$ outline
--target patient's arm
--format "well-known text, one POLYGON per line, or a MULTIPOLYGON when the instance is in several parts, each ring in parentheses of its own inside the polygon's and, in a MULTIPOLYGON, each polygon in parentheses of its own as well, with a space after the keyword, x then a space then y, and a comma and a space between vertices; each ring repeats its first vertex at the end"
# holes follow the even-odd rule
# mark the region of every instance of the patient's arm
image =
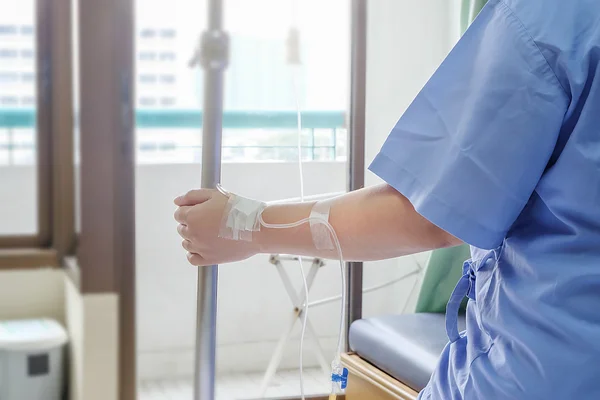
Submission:
MULTIPOLYGON (((431 223, 419 214, 405 197, 388 185, 385 184, 352 192, 330 200, 330 222, 338 235, 345 260, 380 260, 460 244, 459 240, 431 223)), ((280 253, 331 258, 337 258, 336 250, 317 250, 314 245, 309 224, 287 229, 272 229, 261 227, 260 232, 255 232, 253 243, 227 240, 218 238, 218 232, 227 198, 216 190, 197 190, 175 200, 179 208, 174 215, 181 225, 178 230, 184 239, 183 245, 189 252, 188 258, 193 265, 207 265, 241 260, 258 253, 280 253)), ((283 224, 297 221, 309 216, 314 203, 269 205, 263 213, 263 220, 269 224, 283 224)))
MULTIPOLYGON (((348 260, 379 260, 460 244, 458 240, 431 223, 415 211, 412 205, 404 196, 388 185, 384 184, 375 187, 359 190, 331 200, 330 222, 338 235, 344 256, 348 260)), ((285 230, 277 229, 262 229, 258 236, 262 252, 271 253, 282 253, 337 258, 335 251, 316 251, 313 245, 310 228, 305 226, 285 230)), ((288 205, 274 205, 267 208, 262 215, 266 223, 289 223, 309 215, 312 205, 290 204, 288 205)))

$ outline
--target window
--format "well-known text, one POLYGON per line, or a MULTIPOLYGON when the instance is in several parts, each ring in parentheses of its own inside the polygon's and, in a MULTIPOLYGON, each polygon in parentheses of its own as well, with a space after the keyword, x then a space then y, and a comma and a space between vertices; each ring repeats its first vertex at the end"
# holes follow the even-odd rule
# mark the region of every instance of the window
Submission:
POLYGON ((175 38, 176 34, 176 31, 173 29, 164 29, 160 31, 160 37, 163 38, 175 38))
MULTIPOLYGON (((230 36, 230 61, 225 73, 223 132, 223 160, 231 162, 260 161, 293 161, 297 160, 295 101, 290 69, 286 62, 286 40, 289 26, 280 20, 286 13, 260 13, 245 0, 232 0, 226 8, 226 28, 230 36), (261 23, 256 23, 255 15, 260 17, 261 23)), ((139 143, 162 143, 167 140, 173 140, 176 147, 169 153, 161 153, 162 146, 138 148, 137 161, 141 163, 182 162, 199 162, 201 155, 201 140, 197 133, 201 129, 203 93, 203 74, 201 68, 191 69, 184 68, 193 50, 188 46, 174 46, 175 41, 193 44, 198 42, 198 33, 205 30, 195 13, 174 11, 168 2, 138 3, 136 23, 140 28, 136 33, 137 63, 138 108, 150 108, 141 113, 138 122, 144 121, 137 129, 139 143), (143 75, 153 75, 155 79, 143 75)), ((300 68, 299 77, 304 123, 302 156, 307 160, 344 161, 347 153, 346 109, 348 100, 349 64, 349 33, 345 13, 349 11, 346 0, 329 0, 326 7, 318 7, 316 2, 304 2, 304 12, 319 9, 319 15, 314 18, 305 18, 301 27, 301 43, 304 65, 300 68)), ((290 0, 264 0, 265 4, 281 7, 290 0)), ((178 0, 182 8, 194 10, 194 2, 190 0, 178 0)))
POLYGON ((141 83, 152 84, 156 82, 156 80, 157 80, 155 75, 145 74, 139 76, 139 82, 141 83))
POLYGON ((35 105, 35 98, 32 96, 21 97, 21 104, 25 106, 31 106, 35 105))
POLYGON ((172 97, 163 97, 165 98, 161 98, 160 104, 162 105, 160 106, 172 106, 176 104, 176 99, 172 97))
POLYGON ((34 31, 34 30, 33 26, 29 25, 22 25, 20 29, 22 35, 27 36, 33 35, 34 31))
MULTIPOLYGON (((29 247, 37 247, 36 241, 42 227, 43 214, 38 203, 38 184, 36 104, 28 99, 36 97, 36 90, 34 74, 36 67, 35 43, 34 26, 36 15, 35 0, 0 0, 0 188, 7 188, 11 190, 0 190, 0 243, 8 240, 16 235, 25 241, 31 241, 29 247), (22 85, 24 74, 32 84, 22 85)), ((39 15, 40 19, 47 16, 39 15)), ((8 246, 1 243, 0 247, 8 246)))
POLYGON ((17 58, 18 54, 17 50, 11 49, 0 49, 0 58, 7 59, 17 58))
POLYGON ((176 54, 173 52, 163 52, 159 54, 159 57, 160 61, 174 61, 176 58, 176 54))
POLYGON ((140 36, 145 39, 154 38, 156 35, 156 31, 153 29, 144 29, 140 31, 140 36))
POLYGON ((149 97, 141 97, 139 100, 139 104, 144 107, 154 106, 156 103, 156 99, 149 97))
POLYGON ((0 25, 0 35, 12 35, 16 34, 17 31, 17 27, 13 25, 0 25))
POLYGON ((13 106, 18 104, 18 98, 15 96, 4 96, 0 97, 0 105, 5 106, 13 106))
POLYGON ((29 49, 23 49, 25 50, 21 50, 21 58, 26 59, 32 59, 34 58, 34 54, 33 50, 29 49))
MULTIPOLYGON (((230 38, 230 61, 224 73, 222 157, 225 181, 230 180, 227 170, 238 177, 239 182, 259 182, 261 177, 268 178, 276 184, 291 179, 297 180, 297 138, 294 90, 292 70, 286 63, 286 37, 288 29, 290 0, 261 0, 261 7, 249 0, 224 1, 224 24, 230 38)), ((205 1, 179 0, 171 1, 137 1, 136 25, 143 28, 157 26, 156 38, 148 40, 138 34, 135 42, 140 51, 154 51, 157 58, 150 63, 137 54, 137 72, 157 75, 157 84, 150 86, 137 78, 136 158, 138 178, 137 198, 145 198, 152 189, 156 193, 199 180, 199 164, 202 160, 202 121, 209 117, 202 112, 205 90, 202 67, 188 68, 187 64, 192 56, 200 34, 205 31, 206 16, 205 1), (173 39, 163 33, 169 27, 176 27, 173 39)), ((315 167, 320 173, 310 178, 310 184, 328 191, 344 190, 344 179, 338 179, 335 188, 331 187, 332 176, 328 171, 336 171, 335 177, 343 177, 345 153, 334 147, 344 141, 345 114, 348 98, 343 89, 348 85, 348 18, 349 0, 312 0, 297 2, 304 16, 301 37, 303 64, 299 69, 299 87, 303 117, 302 153, 304 160, 324 160, 329 165, 315 167), (318 20, 317 29, 310 26, 314 20, 318 20)), ((171 317, 168 311, 152 309, 147 300, 152 294, 145 285, 138 290, 140 323, 138 330, 142 341, 149 337, 149 330, 158 327, 153 333, 168 336, 168 330, 160 327, 171 317)), ((140 243, 145 248, 156 248, 164 242, 164 228, 143 236, 140 243)), ((155 262, 151 256, 138 262, 140 274, 147 274, 155 262)), ((174 340, 164 342, 165 348, 174 349, 181 344, 174 340)), ((170 274, 169 278, 180 288, 185 278, 181 279, 170 274)), ((295 189, 291 195, 272 191, 271 196, 292 197, 297 196, 295 189)), ((140 214, 140 218, 149 220, 156 209, 153 203, 147 216, 140 214)), ((251 196, 266 196, 258 188, 251 196)), ((251 320, 243 312, 238 318, 251 320)))
POLYGON ((168 75, 161 75, 160 78, 160 82, 162 83, 171 84, 175 83, 176 79, 174 75, 170 74, 168 75))
POLYGON ((152 52, 144 51, 145 52, 140 52, 138 55, 138 59, 141 61, 152 61, 156 59, 156 53, 152 52))
POLYGON ((27 73, 22 73, 21 78, 22 81, 25 82, 33 82, 35 79, 35 75, 34 73, 26 72, 27 73))
POLYGON ((17 82, 18 80, 18 75, 17 73, 5 72, 0 72, 0 84, 5 83, 10 83, 17 82))

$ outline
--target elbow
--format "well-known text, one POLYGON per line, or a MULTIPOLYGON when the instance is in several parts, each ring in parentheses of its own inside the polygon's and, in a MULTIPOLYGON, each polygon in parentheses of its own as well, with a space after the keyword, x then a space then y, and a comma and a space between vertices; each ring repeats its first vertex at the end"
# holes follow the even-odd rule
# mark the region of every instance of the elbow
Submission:
POLYGON ((436 228, 441 231, 440 236, 441 236, 440 241, 440 248, 446 248, 458 246, 464 244, 464 242, 449 233, 445 231, 440 228, 436 228))
POLYGON ((430 250, 445 248, 456 247, 465 243, 460 239, 443 229, 429 221, 423 218, 426 224, 428 225, 426 229, 429 240, 430 250))

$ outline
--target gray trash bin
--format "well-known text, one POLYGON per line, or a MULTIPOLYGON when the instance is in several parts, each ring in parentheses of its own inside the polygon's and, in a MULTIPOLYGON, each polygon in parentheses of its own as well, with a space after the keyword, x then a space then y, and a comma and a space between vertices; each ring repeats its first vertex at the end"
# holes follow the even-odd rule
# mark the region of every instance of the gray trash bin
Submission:
POLYGON ((62 400, 64 386, 64 372, 63 359, 64 347, 68 340, 66 331, 58 322, 47 319, 38 319, 34 320, 24 320, 0 321, 0 400, 62 400))

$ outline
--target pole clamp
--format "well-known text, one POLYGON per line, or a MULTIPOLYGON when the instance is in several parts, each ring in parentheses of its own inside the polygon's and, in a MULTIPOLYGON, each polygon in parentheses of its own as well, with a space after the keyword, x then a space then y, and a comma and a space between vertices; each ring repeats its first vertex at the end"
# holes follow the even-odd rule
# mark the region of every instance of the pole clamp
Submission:
POLYGON ((228 34, 223 31, 205 31, 201 38, 199 56, 197 59, 204 69, 223 70, 228 66, 229 60, 229 54, 230 42, 228 34))

